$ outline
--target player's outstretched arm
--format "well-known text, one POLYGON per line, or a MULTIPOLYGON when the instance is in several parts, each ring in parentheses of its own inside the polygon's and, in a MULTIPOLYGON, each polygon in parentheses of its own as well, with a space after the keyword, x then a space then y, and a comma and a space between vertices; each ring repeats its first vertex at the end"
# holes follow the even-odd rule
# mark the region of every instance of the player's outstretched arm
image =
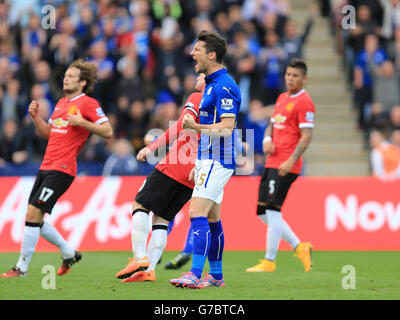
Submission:
POLYGON ((51 129, 51 125, 48 123, 46 123, 39 113, 39 103, 35 100, 33 100, 30 104, 28 110, 28 112, 32 119, 36 129, 39 135, 45 139, 48 139, 50 134, 51 129))
POLYGON ((67 118, 67 119, 73 127, 74 126, 80 126, 85 128, 90 131, 90 132, 100 136, 100 137, 105 138, 107 139, 112 137, 113 135, 113 130, 109 122, 104 122, 100 124, 97 124, 89 121, 83 118, 81 114, 79 109, 78 108, 77 114, 69 114, 67 118))

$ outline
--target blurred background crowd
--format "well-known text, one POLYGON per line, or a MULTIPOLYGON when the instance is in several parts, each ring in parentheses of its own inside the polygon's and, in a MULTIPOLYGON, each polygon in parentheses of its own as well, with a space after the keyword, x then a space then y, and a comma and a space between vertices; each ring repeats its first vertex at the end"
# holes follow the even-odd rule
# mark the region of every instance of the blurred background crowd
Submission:
POLYGON ((23 0, 0 0, 0 172, 4 175, 16 172, 20 175, 25 173, 34 175, 43 156, 47 142, 38 137, 27 111, 30 100, 39 100, 43 118, 49 118, 56 103, 62 96, 62 78, 67 66, 76 58, 85 57, 98 65, 98 81, 92 96, 99 101, 115 130, 115 137, 107 141, 92 135, 78 158, 80 174, 120 175, 147 174, 152 166, 136 162, 135 155, 145 144, 146 133, 153 128, 167 129, 171 121, 176 120, 187 97, 193 92, 196 77, 190 52, 199 31, 205 29, 215 29, 228 40, 228 52, 224 62, 241 89, 242 103, 238 120, 238 129, 254 129, 255 167, 249 169, 249 174, 260 174, 265 160, 262 151, 262 138, 274 103, 278 95, 285 90, 283 74, 287 63, 293 58, 303 58, 303 49, 318 14, 330 19, 338 50, 342 55, 349 86, 354 93, 354 105, 359 110, 358 125, 367 135, 372 128, 380 128, 393 138, 393 143, 400 144, 400 101, 399 81, 400 53, 400 0, 367 0, 363 1, 321 0, 309 7, 309 20, 303 25, 297 25, 291 20, 290 0, 23 0), (357 20, 356 29, 343 30, 340 25, 341 9, 346 3, 356 7, 357 20), (55 28, 42 28, 42 19, 49 12, 42 12, 44 5, 52 5, 56 11, 55 28))
POLYGON ((381 176, 385 166, 395 170, 397 178, 400 178, 400 57, 400 0, 334 0, 330 2, 333 32, 336 36, 336 48, 342 56, 349 87, 352 91, 354 107, 357 111, 357 127, 364 132, 366 146, 371 149, 371 168, 373 174, 381 176), (347 29, 342 27, 342 8, 348 4, 355 8, 356 19, 352 28, 347 29))

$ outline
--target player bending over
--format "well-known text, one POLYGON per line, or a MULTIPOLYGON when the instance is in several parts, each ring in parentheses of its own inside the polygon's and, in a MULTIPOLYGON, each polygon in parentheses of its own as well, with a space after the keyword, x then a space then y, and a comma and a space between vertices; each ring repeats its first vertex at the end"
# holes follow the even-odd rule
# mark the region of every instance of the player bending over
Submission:
POLYGON ((132 232, 131 236, 133 257, 124 269, 118 272, 115 276, 124 282, 141 281, 156 281, 155 268, 166 245, 167 239, 168 225, 191 197, 194 185, 193 181, 189 181, 189 174, 194 166, 198 145, 198 133, 183 130, 182 123, 185 116, 189 116, 197 122, 199 118, 199 105, 205 85, 204 74, 200 74, 197 80, 195 88, 197 92, 190 95, 186 102, 182 113, 178 121, 161 136, 151 144, 140 151, 137 156, 138 160, 145 161, 148 155, 154 152, 159 148, 170 144, 176 139, 169 152, 150 174, 144 182, 135 198, 132 215, 132 232), (146 247, 149 230, 149 211, 153 211, 152 232, 147 248, 146 247))

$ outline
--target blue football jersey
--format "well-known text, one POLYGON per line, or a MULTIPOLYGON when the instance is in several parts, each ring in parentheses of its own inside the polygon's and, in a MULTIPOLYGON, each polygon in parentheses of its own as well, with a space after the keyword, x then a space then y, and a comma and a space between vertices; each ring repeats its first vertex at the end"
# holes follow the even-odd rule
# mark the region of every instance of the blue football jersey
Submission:
MULTIPOLYGON (((217 71, 209 75, 205 78, 206 84, 205 90, 200 105, 200 124, 212 124, 220 122, 223 117, 233 117, 237 119, 238 114, 241 103, 241 98, 240 89, 232 78, 225 68, 217 71)), ((231 169, 235 169, 236 161, 236 152, 234 146, 235 129, 230 137, 225 137, 218 138, 203 134, 200 135, 198 154, 198 159, 211 159, 219 161, 222 166, 231 169)), ((235 127, 236 129, 236 120, 235 127)))

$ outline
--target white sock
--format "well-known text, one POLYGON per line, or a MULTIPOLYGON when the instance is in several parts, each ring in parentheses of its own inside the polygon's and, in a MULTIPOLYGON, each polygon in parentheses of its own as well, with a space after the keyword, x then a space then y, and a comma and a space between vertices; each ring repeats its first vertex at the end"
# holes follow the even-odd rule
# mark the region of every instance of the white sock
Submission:
POLYGON ((283 227, 281 212, 279 211, 267 209, 266 211, 267 215, 268 222, 267 241, 267 249, 265 258, 272 261, 275 261, 278 250, 281 237, 282 237, 283 227))
POLYGON ((134 258, 140 259, 146 256, 146 249, 147 241, 149 230, 149 216, 147 212, 143 211, 136 211, 132 217, 132 231, 131 235, 132 245, 132 249, 134 258))
POLYGON ((150 264, 148 270, 154 270, 157 264, 161 257, 167 242, 167 235, 168 225, 164 224, 157 224, 153 225, 153 229, 151 237, 149 241, 147 252, 150 264))
POLYGON ((69 259, 73 257, 74 257, 75 251, 65 240, 54 227, 54 226, 48 223, 44 222, 40 229, 40 236, 41 236, 48 241, 53 244, 57 246, 60 250, 64 259, 69 259))
MULTIPOLYGON (((291 245, 294 250, 300 242, 299 238, 297 236, 292 230, 285 220, 282 218, 283 229, 282 234, 282 238, 286 241, 291 245)), ((267 213, 262 215, 258 215, 259 218, 267 225, 268 225, 267 213)))
POLYGON ((282 218, 283 226, 282 238, 286 241, 291 245, 294 250, 300 242, 299 238, 297 236, 292 230, 285 220, 283 219, 282 218))
POLYGON ((29 263, 33 254, 40 235, 40 229, 39 225, 37 226, 29 226, 25 225, 21 247, 20 256, 18 261, 16 265, 22 272, 26 272, 28 269, 29 263))

